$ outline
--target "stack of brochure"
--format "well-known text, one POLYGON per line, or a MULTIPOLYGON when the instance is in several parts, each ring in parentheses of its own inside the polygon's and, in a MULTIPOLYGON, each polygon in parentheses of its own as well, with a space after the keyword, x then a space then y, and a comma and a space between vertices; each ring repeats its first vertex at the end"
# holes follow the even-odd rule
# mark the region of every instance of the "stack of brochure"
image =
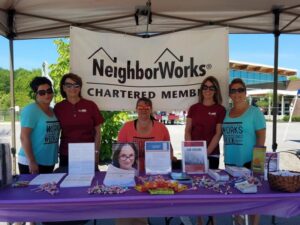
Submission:
POLYGON ((188 175, 186 173, 178 172, 179 173, 175 172, 172 172, 170 175, 172 179, 178 181, 180 183, 192 183, 192 178, 188 175))
POLYGON ((208 171, 208 175, 212 177, 214 180, 219 181, 227 181, 229 180, 229 176, 225 171, 214 169, 209 169, 208 171))
POLYGON ((248 169, 244 167, 230 166, 225 166, 225 171, 231 175, 231 176, 236 177, 250 176, 252 172, 248 169))
POLYGON ((254 184, 249 183, 247 180, 241 182, 235 183, 235 188, 236 188, 243 193, 257 193, 257 186, 254 184))

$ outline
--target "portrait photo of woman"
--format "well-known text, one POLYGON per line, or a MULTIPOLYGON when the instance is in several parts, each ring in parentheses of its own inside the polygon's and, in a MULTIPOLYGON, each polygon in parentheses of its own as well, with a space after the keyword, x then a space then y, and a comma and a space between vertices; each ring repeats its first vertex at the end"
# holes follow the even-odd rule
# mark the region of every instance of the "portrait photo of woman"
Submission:
POLYGON ((114 166, 121 169, 128 170, 135 170, 137 169, 138 151, 136 145, 133 143, 115 143, 117 144, 113 144, 113 149, 112 147, 113 152, 112 161, 113 166, 114 166))

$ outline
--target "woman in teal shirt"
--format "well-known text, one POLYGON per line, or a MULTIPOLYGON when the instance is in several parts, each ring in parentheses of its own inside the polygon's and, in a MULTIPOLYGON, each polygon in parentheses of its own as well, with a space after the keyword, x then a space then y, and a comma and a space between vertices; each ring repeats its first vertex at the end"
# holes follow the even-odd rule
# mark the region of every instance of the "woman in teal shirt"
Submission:
POLYGON ((244 166, 250 169, 253 153, 252 155, 254 146, 264 146, 265 142, 266 124, 264 116, 258 107, 250 106, 246 100, 246 88, 245 83, 240 79, 238 78, 233 80, 229 86, 229 95, 233 103, 233 107, 227 112, 224 120, 222 129, 224 138, 224 152, 225 164, 228 164, 238 166, 244 166))
MULTIPOLYGON (((258 107, 250 106, 246 100, 246 86, 242 79, 236 78, 230 83, 229 88, 229 95, 233 103, 233 107, 227 112, 222 126, 224 141, 224 155, 225 165, 229 165, 242 166, 246 167, 250 169, 253 153, 254 146, 264 146, 265 142, 266 128, 266 124, 264 116, 258 107)), ((251 225, 259 225, 259 215, 250 215, 251 225)))
POLYGON ((31 81, 30 86, 34 94, 35 102, 28 105, 21 111, 21 143, 22 145, 18 155, 19 170, 21 174, 25 174, 29 173, 33 174, 42 173, 50 173, 53 171, 54 167, 58 160, 58 144, 60 128, 59 122, 54 114, 53 109, 49 106, 53 98, 53 91, 51 81, 44 77, 36 77, 31 81))

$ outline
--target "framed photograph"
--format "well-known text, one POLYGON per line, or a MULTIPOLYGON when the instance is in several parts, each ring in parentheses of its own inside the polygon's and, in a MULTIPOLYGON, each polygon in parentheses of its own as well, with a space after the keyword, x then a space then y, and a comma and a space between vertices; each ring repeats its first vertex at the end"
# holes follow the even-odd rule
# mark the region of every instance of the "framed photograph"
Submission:
POLYGON ((112 146, 112 165, 117 168, 125 170, 138 170, 138 149, 137 144, 132 142, 127 142, 129 143, 114 143, 112 146))
POLYGON ((138 172, 138 149, 135 143, 130 142, 128 143, 116 143, 112 145, 112 163, 108 167, 103 183, 107 186, 114 186, 131 187, 135 186, 136 182, 135 181, 135 177, 138 172))

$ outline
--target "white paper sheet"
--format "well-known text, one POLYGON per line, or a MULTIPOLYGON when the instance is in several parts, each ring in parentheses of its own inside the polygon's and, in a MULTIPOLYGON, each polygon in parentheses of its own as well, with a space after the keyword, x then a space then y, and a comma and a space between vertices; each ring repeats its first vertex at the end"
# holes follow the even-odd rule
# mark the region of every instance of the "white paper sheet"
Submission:
POLYGON ((146 174, 167 174, 171 172, 172 168, 171 164, 170 149, 170 142, 164 141, 148 141, 150 142, 145 142, 145 168, 146 174))
POLYGON ((90 186, 94 177, 94 175, 90 175, 77 174, 73 175, 68 175, 63 181, 60 186, 61 187, 81 187, 90 186))
POLYGON ((69 172, 68 176, 64 179, 60 186, 61 187, 75 187, 90 186, 95 173, 95 144, 93 143, 70 143, 69 146, 69 166, 68 170, 69 172))
POLYGON ((136 185, 135 180, 135 170, 126 170, 115 167, 114 166, 110 164, 108 167, 103 183, 107 186, 115 186, 132 187, 136 185))
POLYGON ((29 185, 41 185, 47 183, 51 183, 56 182, 54 183, 59 183, 59 181, 67 174, 65 173, 52 173, 50 174, 41 174, 37 175, 34 179, 30 181, 29 185))
POLYGON ((69 175, 82 174, 94 174, 95 170, 95 144, 93 143, 70 143, 69 146, 69 175))

